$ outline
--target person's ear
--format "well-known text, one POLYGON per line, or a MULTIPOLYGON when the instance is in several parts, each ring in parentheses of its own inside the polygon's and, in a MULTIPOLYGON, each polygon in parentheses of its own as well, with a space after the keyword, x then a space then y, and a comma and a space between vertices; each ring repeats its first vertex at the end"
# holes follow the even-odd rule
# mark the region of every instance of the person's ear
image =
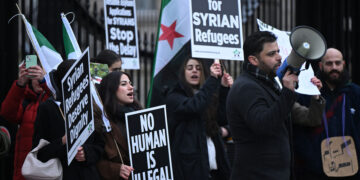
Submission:
POLYGON ((346 65, 346 61, 344 60, 342 60, 342 63, 345 68, 346 65))
POLYGON ((259 62, 256 56, 254 56, 250 55, 249 57, 248 55, 248 59, 251 64, 255 66, 258 66, 259 62))

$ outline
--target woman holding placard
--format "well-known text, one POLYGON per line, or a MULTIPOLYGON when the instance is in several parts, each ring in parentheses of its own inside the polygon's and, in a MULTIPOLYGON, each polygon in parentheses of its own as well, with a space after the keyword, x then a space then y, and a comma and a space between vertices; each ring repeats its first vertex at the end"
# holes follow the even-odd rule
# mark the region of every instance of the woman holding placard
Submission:
MULTIPOLYGON (((119 71, 114 71, 105 76, 100 83, 99 92, 104 105, 105 111, 112 127, 112 132, 104 132, 105 140, 105 152, 101 159, 97 165, 100 174, 103 179, 128 179, 133 169, 129 164, 128 149, 125 119, 125 113, 141 109, 139 103, 134 100, 134 91, 130 77, 127 73, 119 71)), ((100 117, 102 116, 101 112, 95 112, 95 117, 100 117)))
POLYGON ((200 60, 192 58, 188 58, 180 69, 180 82, 169 92, 166 102, 168 113, 169 128, 172 156, 174 179, 186 180, 193 179, 228 179, 230 174, 230 168, 221 137, 221 126, 226 124, 225 104, 227 93, 233 82, 232 77, 226 73, 223 75, 220 63, 215 61, 210 68, 210 76, 205 80, 204 66, 200 60))
MULTIPOLYGON (((35 123, 35 129, 33 139, 33 149, 39 144, 41 138, 51 143, 46 145, 39 150, 37 154, 37 159, 43 162, 47 162, 51 159, 60 159, 62 167, 62 173, 63 171, 62 179, 66 180, 67 179, 71 180, 76 179, 96 180, 100 178, 96 167, 96 163, 100 158, 103 151, 104 142, 100 135, 101 127, 95 125, 95 132, 86 140, 84 144, 79 147, 76 155, 69 166, 67 160, 67 146, 66 148, 67 139, 65 133, 65 118, 63 115, 64 109, 63 111, 62 97, 61 82, 62 79, 74 63, 74 60, 66 60, 59 65, 56 71, 50 73, 51 77, 54 81, 53 85, 56 90, 56 98, 51 97, 40 105, 38 111, 35 123)), ((100 124, 96 122, 100 119, 95 119, 95 124, 100 124)))

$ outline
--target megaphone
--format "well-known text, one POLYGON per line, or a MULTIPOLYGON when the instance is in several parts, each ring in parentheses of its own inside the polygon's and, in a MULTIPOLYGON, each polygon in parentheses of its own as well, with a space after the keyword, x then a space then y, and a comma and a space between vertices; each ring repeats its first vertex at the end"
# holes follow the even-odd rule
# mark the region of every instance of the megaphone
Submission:
POLYGON ((327 47, 325 39, 321 33, 315 29, 311 27, 307 26, 296 26, 292 31, 290 35, 290 43, 293 49, 288 57, 284 61, 277 71, 277 75, 281 81, 287 70, 289 70, 293 73, 298 74, 300 73, 300 69, 304 62, 307 61, 307 65, 310 61, 314 61, 318 60, 325 55, 327 47))

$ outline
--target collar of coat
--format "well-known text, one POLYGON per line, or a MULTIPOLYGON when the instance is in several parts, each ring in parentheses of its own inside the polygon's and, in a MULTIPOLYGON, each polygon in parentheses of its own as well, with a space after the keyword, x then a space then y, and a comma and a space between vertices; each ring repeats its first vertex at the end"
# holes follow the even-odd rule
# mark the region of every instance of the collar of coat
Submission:
POLYGON ((256 66, 255 66, 248 62, 244 62, 244 66, 243 67, 244 71, 248 72, 248 73, 261 81, 265 82, 265 84, 266 84, 275 90, 276 93, 280 93, 281 89, 277 82, 275 81, 274 77, 269 76, 268 74, 261 70, 256 66))

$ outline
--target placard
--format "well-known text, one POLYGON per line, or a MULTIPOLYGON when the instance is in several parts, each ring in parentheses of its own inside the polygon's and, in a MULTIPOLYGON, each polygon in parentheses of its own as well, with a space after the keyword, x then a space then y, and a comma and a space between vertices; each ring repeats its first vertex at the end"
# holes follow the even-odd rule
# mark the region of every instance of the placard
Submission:
POLYGON ((117 53, 121 56, 123 62, 122 69, 140 69, 139 61, 138 38, 137 31, 136 8, 135 4, 135 0, 104 0, 104 9, 106 40, 106 48, 112 50, 117 53))
POLYGON ((192 55, 193 57, 217 59, 232 60, 243 60, 243 46, 241 12, 241 5, 240 0, 191 0, 190 6, 191 38, 191 43, 192 55))
POLYGON ((358 161, 357 157, 356 150, 353 138, 350 136, 339 136, 335 137, 325 138, 321 143, 321 150, 323 170, 325 174, 329 177, 346 177, 355 175, 358 171, 358 161))
POLYGON ((89 52, 87 48, 82 55, 72 66, 68 71, 62 80, 62 87, 63 107, 65 119, 65 126, 67 142, 66 145, 67 150, 68 166, 74 158, 77 152, 78 147, 82 146, 84 143, 93 132, 95 128, 94 126, 93 113, 92 100, 90 92, 90 81, 89 52))
POLYGON ((129 152, 130 164, 134 169, 132 173, 132 180, 152 180, 154 179, 165 180, 173 179, 172 165, 167 122, 166 107, 165 105, 155 107, 146 109, 125 114, 129 152))

